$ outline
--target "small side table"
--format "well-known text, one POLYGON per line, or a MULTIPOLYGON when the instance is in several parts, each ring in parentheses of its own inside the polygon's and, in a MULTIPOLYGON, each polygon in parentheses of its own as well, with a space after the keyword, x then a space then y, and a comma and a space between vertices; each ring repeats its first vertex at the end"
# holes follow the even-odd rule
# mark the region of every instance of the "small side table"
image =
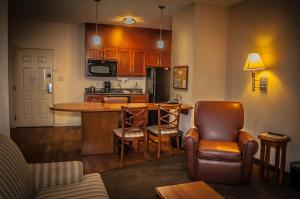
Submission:
POLYGON ((289 136, 284 135, 268 133, 269 132, 266 132, 259 134, 258 137, 261 141, 260 160, 260 176, 261 178, 266 180, 267 181, 269 177, 269 169, 270 155, 270 151, 271 147, 275 147, 276 148, 275 157, 275 172, 276 180, 277 178, 279 184, 283 184, 284 180, 285 167, 286 161, 286 157, 287 143, 291 140, 289 136))

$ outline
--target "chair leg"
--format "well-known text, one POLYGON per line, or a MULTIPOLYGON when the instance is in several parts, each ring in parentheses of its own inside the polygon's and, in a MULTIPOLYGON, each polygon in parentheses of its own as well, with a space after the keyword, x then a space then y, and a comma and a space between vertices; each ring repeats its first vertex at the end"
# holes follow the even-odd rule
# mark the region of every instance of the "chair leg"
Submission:
POLYGON ((138 146, 137 150, 139 154, 140 152, 140 140, 138 140, 138 145, 137 148, 138 146))
POLYGON ((161 143, 161 135, 159 135, 158 147, 157 158, 160 159, 161 143))
POLYGON ((176 138, 177 144, 177 149, 179 150, 180 149, 179 142, 179 136, 177 134, 176 138))
POLYGON ((121 166, 125 165, 124 164, 124 148, 125 142, 122 138, 121 152, 121 160, 120 158, 121 162, 121 166))

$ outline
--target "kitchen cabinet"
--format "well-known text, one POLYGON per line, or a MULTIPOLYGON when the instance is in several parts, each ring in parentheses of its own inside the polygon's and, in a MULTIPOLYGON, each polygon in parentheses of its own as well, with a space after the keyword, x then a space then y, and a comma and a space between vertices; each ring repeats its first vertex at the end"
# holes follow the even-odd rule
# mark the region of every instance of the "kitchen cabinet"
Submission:
POLYGON ((169 52, 161 51, 148 51, 146 55, 146 64, 144 64, 148 67, 164 67, 168 68, 171 67, 171 56, 169 52))
POLYGON ((84 101, 87 102, 95 102, 102 103, 103 101, 103 99, 104 95, 94 95, 92 94, 88 95, 90 94, 85 94, 84 97, 84 101))
POLYGON ((158 66, 159 64, 159 60, 160 56, 159 58, 160 55, 158 51, 148 51, 146 54, 146 66, 153 67, 158 66))
POLYGON ((118 72, 118 76, 144 76, 145 74, 145 52, 142 50, 134 50, 124 49, 120 49, 119 52, 119 59, 118 72))
POLYGON ((132 53, 132 65, 131 70, 133 75, 136 76, 144 76, 145 74, 145 51, 141 50, 133 50, 132 53))
POLYGON ((122 49, 120 50, 119 51, 119 55, 118 72, 118 76, 130 76, 131 74, 131 50, 127 49, 122 49))
POLYGON ((148 94, 145 94, 141 95, 130 95, 130 102, 133 103, 148 103, 149 101, 149 96, 148 94))
POLYGON ((113 60, 117 60, 118 58, 118 49, 114 48, 103 48, 101 49, 88 49, 87 52, 87 58, 90 59, 100 59, 113 60))

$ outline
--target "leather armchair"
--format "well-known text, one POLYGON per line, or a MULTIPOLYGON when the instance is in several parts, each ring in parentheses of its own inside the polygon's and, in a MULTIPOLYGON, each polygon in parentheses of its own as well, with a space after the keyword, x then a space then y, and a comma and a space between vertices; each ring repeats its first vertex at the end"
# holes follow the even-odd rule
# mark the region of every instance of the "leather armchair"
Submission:
POLYGON ((239 183, 248 183, 251 177, 253 160, 253 155, 257 152, 258 144, 254 137, 242 130, 244 122, 244 113, 242 104, 238 102, 212 101, 200 101, 195 104, 194 120, 195 128, 190 129, 185 136, 184 141, 186 152, 188 176, 191 178, 203 180, 207 182, 236 184, 239 183))

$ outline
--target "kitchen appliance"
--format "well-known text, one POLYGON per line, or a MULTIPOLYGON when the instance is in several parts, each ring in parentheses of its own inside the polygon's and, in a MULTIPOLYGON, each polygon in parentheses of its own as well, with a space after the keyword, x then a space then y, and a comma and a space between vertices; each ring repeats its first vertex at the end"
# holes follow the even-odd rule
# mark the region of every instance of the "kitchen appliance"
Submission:
MULTIPOLYGON (((156 67, 158 68, 146 68, 146 91, 149 95, 149 102, 167 102, 170 98, 170 69, 166 68, 160 68, 156 67)), ((157 125, 158 123, 158 118, 157 111, 152 111, 151 109, 148 113, 148 125, 157 125)))
POLYGON ((105 92, 109 92, 111 89, 111 82, 109 81, 104 81, 104 90, 105 92))
POLYGON ((167 102, 170 98, 170 69, 168 68, 152 68, 148 67, 150 68, 146 68, 146 91, 149 95, 149 102, 167 102))
POLYGON ((113 60, 103 60, 89 59, 88 61, 86 74, 88 75, 86 76, 92 76, 109 77, 113 77, 117 76, 117 61, 113 60))

